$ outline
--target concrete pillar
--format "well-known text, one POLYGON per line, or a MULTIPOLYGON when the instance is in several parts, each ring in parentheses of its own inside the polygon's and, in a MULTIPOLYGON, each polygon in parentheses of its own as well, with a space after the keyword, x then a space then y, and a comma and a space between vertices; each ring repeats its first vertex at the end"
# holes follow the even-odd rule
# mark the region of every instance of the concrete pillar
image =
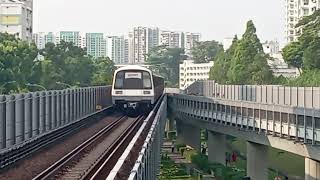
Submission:
POLYGON ((305 160, 305 180, 320 180, 320 162, 318 161, 313 160, 306 157, 305 160))
POLYGON ((174 131, 174 127, 175 129, 174 125, 174 121, 176 120, 172 119, 167 119, 166 124, 165 130, 166 132, 173 131, 174 131))
POLYGON ((226 135, 209 131, 208 134, 208 157, 209 161, 214 162, 216 162, 225 165, 226 153, 227 150, 226 145, 226 135))
POLYGON ((178 143, 184 143, 194 148, 199 151, 201 151, 201 139, 200 128, 194 127, 190 125, 182 123, 181 121, 176 121, 177 125, 177 139, 178 143))
POLYGON ((267 180, 268 178, 268 162, 267 164, 268 155, 267 146, 262 145, 250 142, 247 142, 247 176, 248 176, 253 180, 267 180))

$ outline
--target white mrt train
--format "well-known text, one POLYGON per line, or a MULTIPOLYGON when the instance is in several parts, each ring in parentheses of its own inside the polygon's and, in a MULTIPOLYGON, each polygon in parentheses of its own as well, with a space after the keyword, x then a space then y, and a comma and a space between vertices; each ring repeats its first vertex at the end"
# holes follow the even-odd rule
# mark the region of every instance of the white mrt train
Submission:
POLYGON ((113 80, 112 91, 112 101, 115 106, 127 112, 134 112, 143 111, 153 106, 161 96, 164 90, 164 79, 160 77, 155 75, 148 69, 140 66, 134 65, 127 65, 129 66, 122 67, 116 70, 114 74, 113 80))

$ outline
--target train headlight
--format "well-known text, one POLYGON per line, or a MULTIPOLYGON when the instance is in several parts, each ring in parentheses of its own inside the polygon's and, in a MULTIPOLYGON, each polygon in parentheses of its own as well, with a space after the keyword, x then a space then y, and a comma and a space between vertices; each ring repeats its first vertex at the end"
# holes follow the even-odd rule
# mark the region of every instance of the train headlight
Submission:
POLYGON ((115 94, 120 95, 124 93, 121 91, 115 91, 115 94))
POLYGON ((151 93, 150 91, 143 91, 143 94, 148 95, 152 94, 151 93))

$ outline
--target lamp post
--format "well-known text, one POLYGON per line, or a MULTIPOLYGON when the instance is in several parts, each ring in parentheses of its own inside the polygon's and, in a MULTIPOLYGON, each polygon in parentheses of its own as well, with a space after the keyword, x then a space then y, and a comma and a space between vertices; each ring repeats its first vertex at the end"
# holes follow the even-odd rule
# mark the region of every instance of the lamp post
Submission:
POLYGON ((56 84, 61 85, 67 86, 67 87, 71 89, 72 88, 74 88, 69 84, 61 82, 56 82, 56 84))
POLYGON ((0 94, 2 94, 4 87, 9 84, 16 83, 16 81, 10 81, 8 82, 7 82, 0 86, 0 94))
POLYGON ((37 87, 42 89, 46 91, 48 90, 43 86, 38 84, 34 84, 28 83, 24 85, 32 87, 37 87))

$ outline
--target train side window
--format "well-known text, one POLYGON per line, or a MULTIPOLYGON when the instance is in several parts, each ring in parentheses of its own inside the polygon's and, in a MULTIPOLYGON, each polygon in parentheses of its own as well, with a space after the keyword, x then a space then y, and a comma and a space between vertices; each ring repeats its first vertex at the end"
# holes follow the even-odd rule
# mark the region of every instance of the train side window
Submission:
POLYGON ((148 89, 151 88, 152 88, 151 80, 150 75, 148 72, 143 72, 143 87, 148 89))
POLYGON ((124 72, 118 72, 116 76, 115 87, 116 89, 120 89, 123 88, 124 80, 124 72))

